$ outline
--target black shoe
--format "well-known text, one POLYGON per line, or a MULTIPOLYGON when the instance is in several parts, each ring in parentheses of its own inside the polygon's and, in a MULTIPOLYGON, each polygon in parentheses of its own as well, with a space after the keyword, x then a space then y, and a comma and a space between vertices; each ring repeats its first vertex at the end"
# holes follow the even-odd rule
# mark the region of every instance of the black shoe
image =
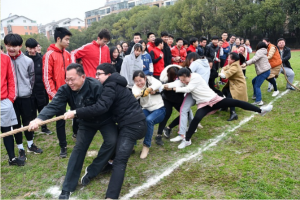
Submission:
POLYGON ((39 154, 43 153, 42 149, 39 148, 33 143, 30 148, 27 146, 27 152, 34 152, 34 154, 39 154))
POLYGON ((220 108, 219 112, 220 111, 228 112, 226 111, 228 111, 228 107, 224 108, 220 108))
POLYGON ((76 139, 77 135, 78 134, 73 134, 72 137, 74 139, 76 139))
POLYGON ((41 132, 42 133, 44 133, 48 135, 52 134, 52 130, 51 132, 48 128, 47 130, 47 127, 42 127, 41 132))
POLYGON ((106 174, 111 172, 113 167, 111 163, 110 165, 109 162, 102 170, 99 174, 106 174))
POLYGON ((70 192, 62 190, 61 194, 59 195, 59 199, 69 199, 70 195, 70 192))
POLYGON ((296 89, 293 87, 291 87, 287 89, 295 91, 296 89))
POLYGON ((82 177, 81 180, 81 184, 84 186, 88 185, 90 182, 91 178, 88 177, 87 167, 86 166, 85 173, 82 177))
POLYGON ((167 138, 170 138, 171 131, 172 130, 166 127, 163 129, 164 136, 167 138))
POLYGON ((235 112, 236 111, 231 112, 229 120, 228 118, 227 121, 231 121, 239 119, 238 118, 238 116, 235 112))
POLYGON ((157 135, 155 138, 156 144, 161 146, 165 145, 164 144, 162 140, 162 135, 157 135))
POLYGON ((62 158, 66 158, 67 156, 67 147, 61 147, 60 156, 62 158))
POLYGON ((22 161, 23 162, 24 162, 28 159, 27 158, 25 154, 25 150, 24 149, 20 149, 19 151, 19 155, 18 159, 22 161))
POLYGON ((24 160, 20 160, 20 159, 15 157, 15 159, 14 157, 11 161, 9 158, 8 162, 9 160, 9 165, 11 165, 24 166, 25 162, 24 160))

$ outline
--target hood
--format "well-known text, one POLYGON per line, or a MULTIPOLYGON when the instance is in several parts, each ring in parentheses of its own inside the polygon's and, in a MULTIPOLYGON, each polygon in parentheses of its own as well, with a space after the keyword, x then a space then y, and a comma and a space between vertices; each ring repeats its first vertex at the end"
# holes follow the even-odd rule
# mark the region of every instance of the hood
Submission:
POLYGON ((255 53, 259 54, 262 54, 267 55, 267 49, 266 48, 262 48, 260 49, 255 53))
POLYGON ((54 45, 56 44, 52 44, 48 47, 47 51, 51 50, 61 53, 64 51, 64 50, 65 49, 61 50, 54 45))
POLYGON ((166 83, 168 80, 167 72, 169 68, 173 67, 177 67, 179 69, 183 68, 182 67, 178 65, 172 64, 173 65, 169 65, 165 68, 164 69, 161 73, 160 77, 160 81, 164 83, 166 83))
MULTIPOLYGON (((133 46, 131 50, 131 54, 130 52, 131 59, 135 59, 134 50, 134 47, 137 45, 141 45, 138 43, 134 45, 133 46)), ((141 55, 143 54, 140 54, 136 59, 137 60, 141 60, 141 55)))
POLYGON ((205 58, 203 59, 198 59, 193 62, 194 64, 194 62, 204 67, 209 68, 210 68, 208 60, 205 58))
POLYGON ((127 80, 117 72, 114 72, 111 76, 107 78, 105 82, 102 84, 104 85, 110 82, 114 82, 122 86, 126 87, 127 85, 127 80))

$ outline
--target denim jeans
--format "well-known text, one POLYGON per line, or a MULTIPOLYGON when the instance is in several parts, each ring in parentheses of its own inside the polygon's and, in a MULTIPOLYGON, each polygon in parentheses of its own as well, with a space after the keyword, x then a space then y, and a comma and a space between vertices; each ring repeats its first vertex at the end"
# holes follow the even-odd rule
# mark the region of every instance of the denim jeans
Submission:
POLYGON ((119 134, 117 142, 116 152, 115 157, 113 161, 113 166, 112 173, 106 194, 106 198, 117 199, 119 198, 119 196, 123 183, 126 169, 128 160, 132 152, 132 150, 137 140, 141 139, 145 136, 146 132, 146 122, 147 121, 143 120, 142 121, 133 123, 131 124, 123 125, 125 126, 119 128, 119 134))
POLYGON ((165 117, 166 111, 165 107, 162 107, 158 109, 151 112, 145 109, 143 109, 143 111, 146 117, 147 129, 146 135, 144 141, 144 145, 148 146, 146 147, 151 147, 151 142, 153 134, 154 129, 154 125, 163 121, 165 117))
POLYGON ((262 97, 260 88, 266 78, 268 78, 270 74, 270 70, 267 71, 261 74, 256 76, 252 81, 253 88, 254 94, 255 97, 256 95, 256 102, 258 102, 262 100, 262 97))

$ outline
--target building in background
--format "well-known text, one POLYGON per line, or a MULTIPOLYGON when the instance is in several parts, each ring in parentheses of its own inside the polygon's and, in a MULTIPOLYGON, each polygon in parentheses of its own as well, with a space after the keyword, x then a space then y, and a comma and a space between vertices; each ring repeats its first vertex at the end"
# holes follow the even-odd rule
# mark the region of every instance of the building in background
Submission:
POLYGON ((157 7, 173 5, 178 0, 106 0, 106 2, 105 6, 92 10, 85 12, 85 27, 89 27, 93 22, 98 21, 103 17, 110 14, 117 13, 127 10, 139 5, 157 6, 157 7))
POLYGON ((35 20, 30 19, 24 16, 14 15, 12 15, 7 18, 1 20, 1 39, 4 39, 5 35, 10 34, 8 33, 13 33, 21 35, 29 35, 36 34, 39 32, 38 29, 38 25, 35 20))
POLYGON ((84 21, 78 18, 72 18, 74 19, 68 18, 66 18, 61 20, 54 22, 56 21, 43 25, 39 26, 39 33, 41 33, 43 34, 49 39, 54 37, 54 31, 56 27, 63 27, 69 29, 76 29, 80 30, 86 27, 84 21))

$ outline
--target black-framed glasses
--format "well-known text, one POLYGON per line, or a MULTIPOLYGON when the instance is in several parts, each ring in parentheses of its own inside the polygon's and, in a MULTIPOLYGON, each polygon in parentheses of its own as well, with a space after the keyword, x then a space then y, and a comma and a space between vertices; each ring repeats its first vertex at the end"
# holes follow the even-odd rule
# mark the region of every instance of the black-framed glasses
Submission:
POLYGON ((102 74, 106 74, 104 73, 97 72, 95 75, 97 77, 101 75, 102 74))

